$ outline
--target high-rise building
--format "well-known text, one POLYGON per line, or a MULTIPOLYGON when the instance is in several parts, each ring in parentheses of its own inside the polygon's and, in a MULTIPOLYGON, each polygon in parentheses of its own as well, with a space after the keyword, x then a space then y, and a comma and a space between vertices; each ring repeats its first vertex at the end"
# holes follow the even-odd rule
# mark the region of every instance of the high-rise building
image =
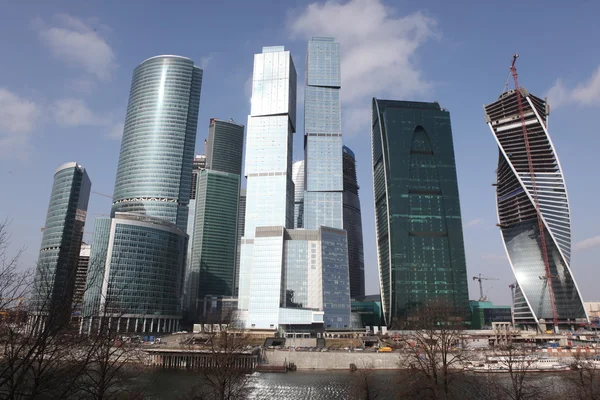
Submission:
POLYGON ((340 92, 341 84, 340 51, 339 43, 332 38, 315 37, 308 42, 306 70, 306 84, 304 98, 305 157, 304 164, 305 172, 304 229, 317 229, 321 226, 343 229, 343 171, 340 92))
MULTIPOLYGON (((191 264, 192 248, 194 234, 196 202, 197 183, 199 171, 206 168, 206 155, 195 155, 192 165, 192 176, 188 218, 186 231, 188 235, 188 242, 186 256, 185 282, 189 282, 188 277, 190 273, 191 264)), ((184 286, 184 298, 188 299, 189 284, 184 286)), ((187 305, 188 301, 184 301, 183 308, 184 313, 187 315, 187 305)), ((205 148, 206 146, 206 140, 205 142, 205 148)))
POLYGON ((303 228, 304 212, 304 175, 304 162, 305 161, 301 160, 294 163, 292 167, 292 178, 294 185, 294 228, 303 228))
POLYGON ((202 77, 202 71, 190 59, 177 56, 159 56, 144 60, 134 71, 122 140, 113 200, 112 215, 116 212, 134 212, 162 219, 175 224, 182 230, 186 232, 191 186, 192 172, 202 77))
POLYGON ((561 166, 548 132, 549 107, 546 101, 531 94, 521 87, 519 92, 512 90, 501 94, 497 101, 485 106, 486 121, 496 140, 499 150, 496 189, 499 226, 509 260, 517 281, 514 309, 514 318, 517 325, 536 327, 541 330, 565 328, 573 330, 578 323, 587 323, 588 319, 581 296, 570 268, 571 241, 570 212, 566 188, 561 166), (519 100, 523 108, 523 123, 520 111, 519 100), (526 125, 526 136, 522 130, 526 125))
POLYGON ((188 293, 187 297, 188 321, 197 322, 202 318, 200 311, 206 309, 198 305, 208 299, 224 296, 233 296, 235 291, 235 275, 238 210, 244 134, 244 126, 211 118, 209 130, 207 162, 207 168, 199 171, 197 184, 195 218, 191 260, 187 278, 188 293))
POLYGON ((350 293, 352 299, 362 298, 365 294, 364 255, 360 200, 358 194, 359 187, 357 183, 356 164, 355 153, 345 145, 343 148, 343 176, 344 180, 343 203, 343 228, 347 231, 350 293))
POLYGON ((227 121, 211 118, 209 126, 209 131, 207 143, 206 166, 207 169, 241 175, 242 171, 243 145, 244 141, 244 126, 236 123, 233 120, 227 121))
POLYGON ((246 189, 240 189, 238 208, 237 240, 236 249, 236 264, 234 278, 235 278, 234 287, 234 296, 238 297, 239 291, 239 275, 240 267, 241 245, 242 237, 244 236, 245 226, 246 202, 246 189))
POLYGON ((468 306, 468 289, 461 217, 453 143, 449 112, 436 103, 372 99, 372 153, 377 245, 382 305, 385 323, 391 327, 402 323, 408 315, 433 301, 445 303, 466 317, 468 306))
POLYGON ((91 182, 84 168, 75 162, 62 164, 55 172, 48 210, 43 233, 41 247, 35 277, 34 305, 36 314, 41 314, 49 317, 52 323, 64 323, 70 316, 72 301, 76 279, 78 261, 83 235, 91 186, 91 182))
POLYGON ((83 300, 86 289, 86 282, 88 269, 90 261, 90 255, 91 245, 84 243, 82 243, 77 266, 73 298, 73 317, 79 321, 83 307, 83 300))
POLYGON ((192 178, 192 171, 202 76, 202 70, 194 65, 193 61, 185 57, 165 55, 147 59, 134 70, 122 141, 110 219, 97 219, 91 253, 92 264, 88 273, 88 290, 84 298, 84 331, 93 331, 97 322, 107 318, 109 323, 117 323, 119 331, 162 332, 176 330, 182 317, 183 283, 188 237, 186 233, 192 178))

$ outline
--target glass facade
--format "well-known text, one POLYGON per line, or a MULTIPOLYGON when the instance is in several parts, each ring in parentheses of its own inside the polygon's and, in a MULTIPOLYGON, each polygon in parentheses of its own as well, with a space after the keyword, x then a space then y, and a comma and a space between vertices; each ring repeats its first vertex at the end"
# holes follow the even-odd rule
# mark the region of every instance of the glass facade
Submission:
POLYGON ((246 189, 240 189, 238 208, 237 240, 236 245, 236 263, 234 277, 234 296, 238 296, 239 290, 239 274, 240 268, 241 246, 241 240, 244 235, 245 227, 246 201, 246 189))
POLYGON ((263 227, 293 227, 294 199, 294 186, 291 175, 292 167, 293 135, 296 123, 296 73, 291 54, 281 46, 264 47, 262 53, 255 55, 252 86, 251 113, 248 118, 246 144, 245 169, 247 180, 245 227, 244 236, 241 241, 239 281, 239 310, 248 310, 248 328, 264 327, 276 329, 279 314, 281 273, 283 261, 283 242, 267 238, 255 239, 255 232, 263 227), (275 292, 265 292, 265 288, 273 289, 276 275, 277 285, 275 292), (263 279, 270 283, 262 285, 263 279))
POLYGON ((440 108, 437 103, 380 100, 373 99, 372 153, 378 259, 383 311, 386 325, 393 327, 411 312, 431 300, 444 300, 465 316, 468 310, 468 290, 460 206, 449 112, 440 108))
POLYGON ((49 203, 35 277, 35 284, 34 305, 37 311, 53 313, 65 312, 64 318, 69 317, 68 313, 73 295, 78 263, 91 187, 91 183, 85 169, 74 161, 62 165, 56 170, 49 203))
POLYGON ((322 285, 323 289, 323 309, 326 329, 346 329, 350 328, 350 315, 351 311, 350 294, 350 288, 348 272, 348 254, 346 232, 343 230, 321 227, 321 231, 322 271, 323 281, 322 285))
POLYGON ((359 187, 357 183, 356 166, 356 161, 354 153, 348 147, 343 146, 343 169, 344 181, 343 204, 343 228, 347 231, 350 287, 351 299, 365 296, 364 256, 362 226, 360 201, 358 194, 359 187))
POLYGON ((570 268, 571 237, 569 204, 562 171, 547 129, 548 104, 544 101, 521 88, 521 92, 511 91, 503 93, 497 101, 485 107, 486 120, 497 142, 499 149, 496 190, 499 225, 507 253, 518 284, 518 289, 515 304, 515 320, 517 324, 533 325, 545 331, 542 323, 555 325, 554 320, 561 326, 571 330, 578 323, 587 323, 587 317, 583 302, 570 268), (521 97, 527 129, 527 137, 523 135, 522 124, 514 121, 520 119, 517 96, 521 97), (529 158, 527 148, 531 149, 529 158))
POLYGON ((304 176, 305 172, 304 167, 304 161, 302 160, 294 163, 292 167, 292 178, 294 185, 294 228, 303 228, 304 210, 304 176))
POLYGON ((113 199, 112 215, 116 212, 134 212, 157 217, 176 224, 181 230, 186 231, 191 187, 192 171, 202 77, 202 71, 189 59, 177 56, 157 56, 144 61, 134 71, 126 117, 113 199))
MULTIPOLYGON (((86 293, 84 301, 85 306, 84 317, 93 318, 100 316, 136 320, 134 329, 134 322, 127 321, 128 329, 120 328, 125 331, 162 331, 166 320, 177 320, 181 318, 181 310, 185 251, 187 244, 187 235, 172 224, 160 219, 133 213, 116 213, 114 218, 97 220, 91 256, 94 264, 88 275, 89 293, 86 293)), ((88 319, 86 329, 92 329, 88 319)))
POLYGON ((207 152, 206 167, 212 170, 225 172, 241 176, 243 152, 244 130, 244 126, 231 122, 214 119, 210 119, 209 132, 207 146, 207 152))
POLYGON ((208 296, 232 296, 234 291, 237 233, 237 224, 240 176, 236 174, 207 169, 199 171, 198 178, 195 215, 196 216, 190 267, 187 278, 188 289, 187 293, 188 321, 198 321, 201 314, 197 308, 198 301, 208 296))
POLYGON ((308 44, 306 69, 305 110, 304 120, 305 128, 305 182, 304 229, 317 229, 321 226, 328 226, 343 229, 342 195, 343 187, 343 172, 340 93, 341 81, 340 56, 340 46, 333 38, 315 37, 308 44))

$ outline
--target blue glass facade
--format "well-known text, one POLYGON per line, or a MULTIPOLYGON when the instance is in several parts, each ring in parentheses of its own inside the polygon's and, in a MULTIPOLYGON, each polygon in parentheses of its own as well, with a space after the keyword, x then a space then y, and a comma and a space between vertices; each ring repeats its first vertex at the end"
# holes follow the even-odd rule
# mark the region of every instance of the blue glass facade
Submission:
POLYGON ((378 259, 383 312, 386 325, 393 326, 401 322, 412 312, 419 309, 429 301, 442 300, 466 317, 468 309, 468 290, 460 206, 449 112, 440 108, 438 103, 430 103, 373 99, 372 153, 378 259))
POLYGON ((518 92, 514 90, 502 94, 497 101, 485 107, 486 120, 498 144, 499 152, 496 189, 499 225, 509 260, 518 283, 514 316, 516 324, 534 326, 544 332, 551 323, 555 330, 566 328, 572 330, 578 324, 586 324, 588 320, 583 302, 570 267, 571 239, 570 212, 565 182, 560 164, 547 129, 548 106, 545 101, 522 89, 518 92), (523 107, 527 136, 523 134, 522 123, 514 123, 520 119, 518 103, 520 99, 523 107))
POLYGON ((343 195, 343 172, 340 93, 341 81, 340 56, 340 45, 332 38, 314 37, 308 44, 306 71, 305 106, 305 187, 307 192, 304 197, 304 229, 317 229, 321 226, 326 226, 343 229, 343 195))
POLYGON ((202 71, 189 59, 177 56, 157 56, 144 61, 134 71, 126 117, 113 199, 112 215, 116 212, 134 212, 157 217, 176 224, 181 230, 186 231, 191 186, 192 164, 194 153, 202 77, 202 71))
POLYGON ((65 318, 69 315, 71 301, 74 290, 76 273, 91 187, 91 183, 85 169, 79 164, 72 162, 60 166, 55 173, 45 224, 35 278, 35 306, 37 311, 55 313, 65 312, 65 318))
POLYGON ((304 218, 304 189, 305 191, 304 180, 305 173, 304 166, 304 161, 302 160, 294 163, 292 169, 292 178, 294 185, 294 228, 303 228, 304 218))
POLYGON ((348 253, 346 232, 341 230, 322 227, 321 232, 322 268, 323 280, 323 305, 325 329, 346 329, 350 328, 350 315, 351 311, 349 278, 348 269, 348 253))

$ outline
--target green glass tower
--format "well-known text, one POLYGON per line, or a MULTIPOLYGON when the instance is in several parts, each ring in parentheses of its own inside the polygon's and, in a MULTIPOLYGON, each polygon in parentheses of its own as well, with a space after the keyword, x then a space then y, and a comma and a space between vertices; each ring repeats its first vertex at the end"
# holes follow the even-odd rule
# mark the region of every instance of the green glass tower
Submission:
POLYGON ((235 292, 236 270, 236 254, 239 198, 244 135, 244 126, 233 122, 211 119, 210 121, 207 148, 206 168, 198 171, 196 191, 194 226, 191 251, 191 261, 186 274, 186 297, 185 302, 187 318, 190 322, 200 322, 206 314, 205 303, 212 301, 213 297, 233 296, 235 292))
POLYGON ((436 103, 372 99, 372 151, 377 243, 382 304, 385 323, 391 327, 397 326, 407 316, 430 301, 443 301, 461 314, 466 314, 468 307, 468 290, 460 206, 450 118, 450 114, 436 103))

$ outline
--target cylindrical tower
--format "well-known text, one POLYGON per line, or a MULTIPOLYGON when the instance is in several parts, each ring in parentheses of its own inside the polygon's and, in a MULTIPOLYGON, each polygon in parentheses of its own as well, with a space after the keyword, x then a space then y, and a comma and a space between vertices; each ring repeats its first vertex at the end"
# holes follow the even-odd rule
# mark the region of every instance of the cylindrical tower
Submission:
POLYGON ((112 215, 116 212, 134 212, 160 218, 175 224, 184 231, 186 230, 191 185, 191 179, 202 77, 202 70, 194 65, 193 61, 185 57, 167 55, 153 57, 142 62, 134 71, 121 147, 113 200, 112 215))

